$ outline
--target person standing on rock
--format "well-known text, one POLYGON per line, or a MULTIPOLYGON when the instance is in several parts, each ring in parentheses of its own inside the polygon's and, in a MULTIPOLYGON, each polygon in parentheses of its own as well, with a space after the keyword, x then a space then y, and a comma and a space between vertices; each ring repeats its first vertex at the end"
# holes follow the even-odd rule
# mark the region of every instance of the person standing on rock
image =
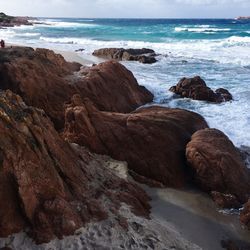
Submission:
POLYGON ((5 41, 3 40, 1 40, 0 45, 1 43, 1 48, 5 48, 5 41))

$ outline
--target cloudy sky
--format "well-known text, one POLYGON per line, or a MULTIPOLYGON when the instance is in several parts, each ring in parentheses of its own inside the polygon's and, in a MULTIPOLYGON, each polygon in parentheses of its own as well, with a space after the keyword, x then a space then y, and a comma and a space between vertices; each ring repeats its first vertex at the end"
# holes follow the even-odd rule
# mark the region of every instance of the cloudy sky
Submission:
POLYGON ((227 18, 234 17, 241 15, 250 15, 250 0, 0 0, 0 9, 8 14, 15 15, 22 15, 50 17, 113 17, 136 17, 140 18, 144 17, 155 18, 159 17, 174 18, 199 18, 214 17, 216 18, 223 17, 227 18))

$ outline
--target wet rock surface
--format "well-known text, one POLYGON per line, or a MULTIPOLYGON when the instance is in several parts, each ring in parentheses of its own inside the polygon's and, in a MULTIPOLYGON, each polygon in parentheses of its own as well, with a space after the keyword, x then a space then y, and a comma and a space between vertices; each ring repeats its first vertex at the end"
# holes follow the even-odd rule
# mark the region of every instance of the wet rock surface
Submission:
POLYGON ((196 76, 192 78, 182 78, 177 85, 170 88, 170 91, 173 92, 183 98, 190 98, 196 100, 201 100, 215 103, 219 103, 232 100, 232 96, 229 92, 228 90, 221 88, 217 89, 215 92, 207 86, 204 80, 199 76, 196 76))
POLYGON ((241 154, 242 158, 244 161, 247 167, 250 169, 250 147, 245 146, 241 146, 239 149, 239 150, 241 154))
POLYGON ((114 48, 102 48, 104 49, 99 49, 94 51, 93 54, 95 56, 107 59, 112 59, 122 61, 138 61, 141 63, 148 64, 152 64, 158 61, 156 59, 156 54, 154 50, 150 49, 142 48, 144 49, 134 49, 114 48))
POLYGON ((247 203, 244 206, 243 210, 241 211, 240 218, 241 222, 248 228, 249 231, 250 229, 250 198, 247 203))

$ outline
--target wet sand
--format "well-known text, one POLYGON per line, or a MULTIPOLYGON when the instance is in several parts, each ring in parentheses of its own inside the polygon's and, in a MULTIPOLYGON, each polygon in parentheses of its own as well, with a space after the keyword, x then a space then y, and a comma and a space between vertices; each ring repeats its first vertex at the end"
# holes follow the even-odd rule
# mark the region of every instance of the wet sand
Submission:
POLYGON ((250 232, 244 229, 243 228, 240 223, 238 214, 229 214, 218 210, 218 209, 210 198, 205 194, 192 190, 159 189, 155 189, 144 187, 147 192, 152 198, 151 204, 152 206, 152 218, 161 221, 165 221, 172 224, 175 229, 186 239, 196 244, 205 250, 219 250, 223 249, 221 245, 221 240, 232 240, 243 246, 250 246, 250 232))

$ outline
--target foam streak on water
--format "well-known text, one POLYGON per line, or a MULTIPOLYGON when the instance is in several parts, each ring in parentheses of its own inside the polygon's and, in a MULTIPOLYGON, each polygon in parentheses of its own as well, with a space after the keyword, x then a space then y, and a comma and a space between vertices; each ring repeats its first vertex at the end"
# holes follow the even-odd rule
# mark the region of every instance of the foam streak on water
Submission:
POLYGON ((9 42, 55 49, 75 51, 75 49, 84 48, 83 56, 89 55, 96 49, 106 47, 140 48, 145 47, 151 48, 162 55, 158 57, 159 61, 153 65, 143 65, 136 62, 123 62, 135 74, 140 84, 144 85, 154 92, 156 103, 166 106, 183 108, 195 111, 203 115, 211 126, 222 130, 231 138, 236 145, 250 145, 250 35, 250 21, 244 20, 240 21, 232 20, 197 20, 171 19, 167 20, 117 19, 50 19, 42 18, 40 23, 33 26, 24 26, 0 30, 0 36, 9 42), (233 95, 235 99, 231 102, 220 104, 209 104, 204 102, 192 101, 188 99, 174 99, 172 94, 168 90, 171 86, 176 84, 181 77, 199 75, 204 78, 209 86, 214 89, 221 87, 227 88, 233 95))

